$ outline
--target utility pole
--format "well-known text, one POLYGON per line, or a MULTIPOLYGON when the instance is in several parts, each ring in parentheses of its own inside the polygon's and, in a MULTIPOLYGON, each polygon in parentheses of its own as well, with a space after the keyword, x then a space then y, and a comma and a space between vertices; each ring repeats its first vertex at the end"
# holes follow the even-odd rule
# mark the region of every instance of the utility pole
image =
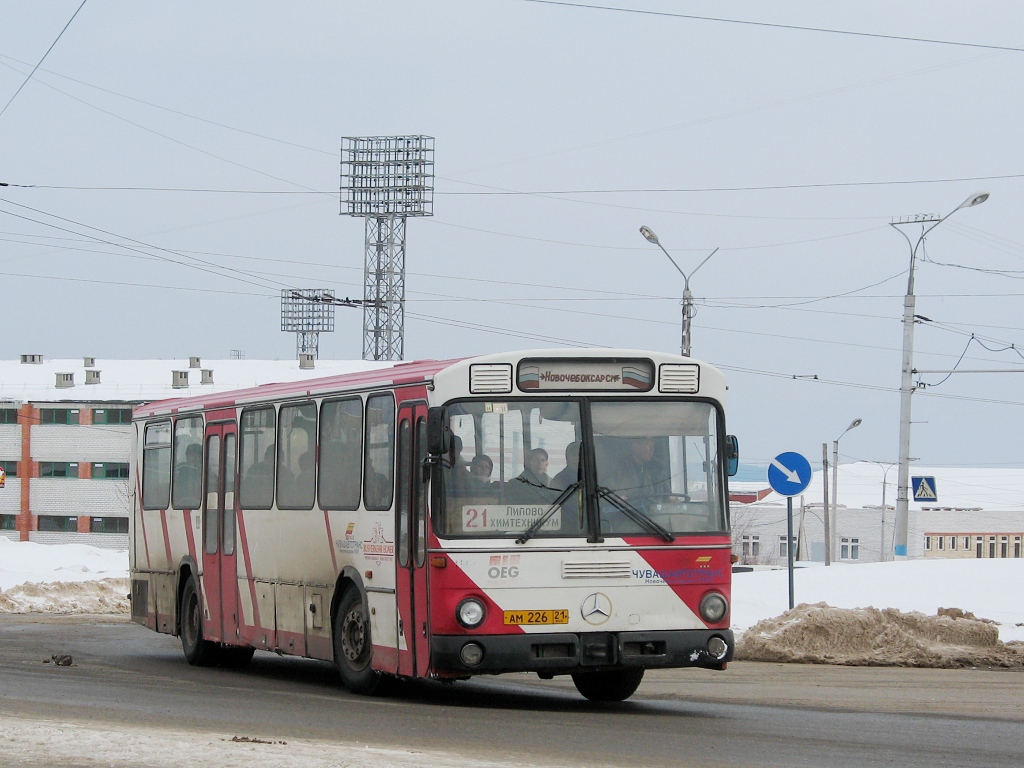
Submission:
POLYGON ((830 550, 830 555, 834 555, 835 549, 835 539, 837 526, 838 472, 838 452, 839 440, 849 431, 859 426, 862 422, 862 418, 856 418, 833 443, 832 491, 831 524, 830 528, 831 532, 831 537, 826 544, 830 550))
POLYGON ((971 196, 945 216, 938 216, 927 214, 891 221, 890 225, 905 238, 910 248, 910 261, 907 291, 904 302, 899 444, 899 461, 894 540, 894 557, 899 560, 907 557, 909 497, 910 432, 911 426, 911 398, 915 390, 913 379, 913 354, 914 326, 917 321, 914 282, 917 251, 929 233, 960 209, 978 205, 989 199, 989 192, 980 192, 971 196), (921 224, 922 230, 915 244, 899 226, 921 224))
POLYGON ((823 508, 824 528, 825 550, 825 557, 824 561, 826 566, 830 566, 831 562, 830 525, 829 519, 830 515, 828 483, 829 466, 828 453, 828 445, 826 441, 822 447, 823 477, 823 508))

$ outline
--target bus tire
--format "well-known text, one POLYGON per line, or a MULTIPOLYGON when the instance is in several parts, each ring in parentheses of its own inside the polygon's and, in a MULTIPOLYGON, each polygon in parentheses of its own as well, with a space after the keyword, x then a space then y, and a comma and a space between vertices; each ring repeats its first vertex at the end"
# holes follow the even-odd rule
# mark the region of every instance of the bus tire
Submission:
POLYGON ((619 702, 628 698, 637 690, 644 676, 644 668, 631 668, 618 670, 574 673, 571 675, 575 686, 581 695, 592 701, 603 702, 619 702))
POLYGON ((333 642, 335 662, 344 685, 353 693, 369 695, 375 693, 381 685, 382 674, 372 668, 372 646, 369 619, 366 611, 365 600, 358 588, 350 585, 345 591, 340 601, 335 617, 333 629, 333 642))
POLYGON ((218 663, 220 654, 218 645, 203 638, 203 621, 202 610, 194 576, 190 577, 183 590, 179 614, 181 643, 185 657, 189 664, 195 666, 212 666, 218 663))

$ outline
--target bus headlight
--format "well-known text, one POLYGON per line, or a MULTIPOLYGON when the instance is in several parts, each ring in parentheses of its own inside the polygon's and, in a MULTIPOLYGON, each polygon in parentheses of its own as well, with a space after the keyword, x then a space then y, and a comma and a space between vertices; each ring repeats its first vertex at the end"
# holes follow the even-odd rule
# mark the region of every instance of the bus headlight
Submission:
POLYGON ((459 603, 456 612, 457 621, 463 626, 470 629, 478 627, 483 621, 485 617, 485 609, 482 603, 476 598, 466 598, 459 603))
POLYGON ((703 597, 699 607, 700 613, 704 620, 711 624, 718 623, 723 620, 728 610, 728 604, 724 596, 716 592, 710 592, 703 597))

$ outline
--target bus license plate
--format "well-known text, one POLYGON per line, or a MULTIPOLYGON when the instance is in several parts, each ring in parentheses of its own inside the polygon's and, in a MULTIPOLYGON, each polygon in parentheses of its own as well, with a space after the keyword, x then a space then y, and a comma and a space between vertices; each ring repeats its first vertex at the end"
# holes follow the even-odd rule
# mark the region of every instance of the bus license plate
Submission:
POLYGON ((555 609, 553 610, 520 610, 504 611, 504 625, 548 625, 569 624, 569 611, 565 609, 555 609))

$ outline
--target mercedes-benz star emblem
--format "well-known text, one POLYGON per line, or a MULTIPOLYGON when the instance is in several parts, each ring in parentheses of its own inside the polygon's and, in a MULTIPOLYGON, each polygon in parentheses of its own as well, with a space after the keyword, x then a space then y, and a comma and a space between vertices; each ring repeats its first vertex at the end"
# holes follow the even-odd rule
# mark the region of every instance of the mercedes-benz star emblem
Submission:
POLYGON ((591 625, 599 625, 604 623, 610 618, 612 611, 612 604, 609 598, 605 594, 596 592, 589 595, 582 601, 581 608, 581 614, 583 619, 591 625))

